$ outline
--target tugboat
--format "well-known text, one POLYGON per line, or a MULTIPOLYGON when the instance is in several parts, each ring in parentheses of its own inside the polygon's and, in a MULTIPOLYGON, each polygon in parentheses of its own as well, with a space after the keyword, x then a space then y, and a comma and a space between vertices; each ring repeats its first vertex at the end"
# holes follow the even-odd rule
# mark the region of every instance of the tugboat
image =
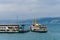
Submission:
POLYGON ((36 22, 36 20, 34 20, 34 22, 30 28, 31 31, 34 32, 45 33, 47 32, 47 27, 44 25, 42 25, 36 22))
POLYGON ((23 24, 22 24, 19 29, 19 33, 26 33, 30 31, 31 30, 24 30, 25 25, 23 24))

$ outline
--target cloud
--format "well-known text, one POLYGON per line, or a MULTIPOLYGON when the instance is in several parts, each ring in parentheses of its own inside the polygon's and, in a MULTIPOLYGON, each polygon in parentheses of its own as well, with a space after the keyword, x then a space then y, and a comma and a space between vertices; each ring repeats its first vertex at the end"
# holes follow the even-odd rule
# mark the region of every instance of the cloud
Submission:
MULTIPOLYGON (((28 18, 26 19, 31 18, 34 16, 41 17, 60 17, 59 13, 60 13, 59 9, 60 11, 60 0, 0 0, 0 14, 3 15, 4 13, 4 18, 7 18, 5 16, 7 15, 8 16, 7 19, 9 17, 14 18, 16 15, 20 17, 24 16, 24 18, 28 18)), ((2 15, 2 17, 3 17, 3 16, 2 15)))

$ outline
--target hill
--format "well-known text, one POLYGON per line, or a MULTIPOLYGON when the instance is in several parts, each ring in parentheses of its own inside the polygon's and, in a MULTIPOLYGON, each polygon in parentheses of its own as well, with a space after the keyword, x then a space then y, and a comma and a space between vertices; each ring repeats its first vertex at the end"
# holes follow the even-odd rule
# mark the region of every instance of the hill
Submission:
MULTIPOLYGON (((50 18, 38 18, 35 20, 39 23, 44 24, 60 24, 60 17, 52 17, 54 18, 48 17, 50 18)), ((14 24, 18 24, 16 23, 21 24, 21 23, 24 24, 30 24, 34 22, 34 20, 32 19, 28 19, 30 20, 18 20, 20 21, 14 20, 0 20, 0 24, 9 24, 13 23, 14 24)))
MULTIPOLYGON (((52 18, 51 17, 49 18, 38 18, 35 20, 39 23, 44 24, 60 24, 60 17, 56 17, 52 18)), ((33 19, 29 19, 31 20, 26 20, 21 23, 30 23, 34 22, 33 19)))

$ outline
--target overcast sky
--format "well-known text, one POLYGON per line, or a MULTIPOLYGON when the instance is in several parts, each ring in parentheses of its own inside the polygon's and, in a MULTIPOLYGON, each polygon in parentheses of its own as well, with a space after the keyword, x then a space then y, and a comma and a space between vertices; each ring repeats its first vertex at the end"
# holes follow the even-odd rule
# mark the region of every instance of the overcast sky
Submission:
POLYGON ((45 17, 60 17, 60 0, 0 0, 0 19, 16 19, 18 15, 19 20, 20 19, 29 19, 34 17, 34 16, 38 18, 45 17))

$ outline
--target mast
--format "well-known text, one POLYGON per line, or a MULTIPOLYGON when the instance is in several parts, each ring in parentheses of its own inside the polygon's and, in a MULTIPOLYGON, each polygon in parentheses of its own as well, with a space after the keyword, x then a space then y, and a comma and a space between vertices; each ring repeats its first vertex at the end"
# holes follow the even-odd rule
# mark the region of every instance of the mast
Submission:
POLYGON ((36 17, 34 17, 34 24, 38 23, 37 22, 36 17))
POLYGON ((40 25, 37 21, 35 16, 34 18, 34 22, 33 25, 35 26, 39 26, 40 25))

